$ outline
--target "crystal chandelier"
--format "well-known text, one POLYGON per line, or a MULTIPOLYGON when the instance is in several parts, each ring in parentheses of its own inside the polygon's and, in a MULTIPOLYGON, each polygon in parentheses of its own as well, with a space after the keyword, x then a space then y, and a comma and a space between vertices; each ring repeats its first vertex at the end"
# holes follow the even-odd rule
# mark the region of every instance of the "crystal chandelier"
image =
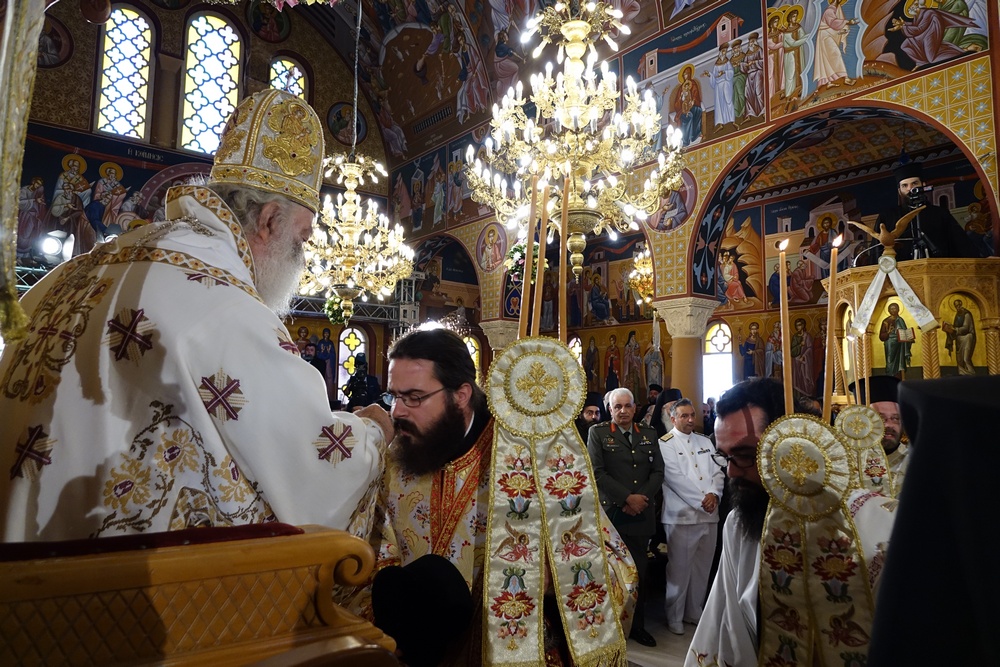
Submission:
POLYGON ((644 243, 633 257, 634 266, 628 277, 628 287, 638 295, 636 304, 651 303, 653 295, 653 267, 651 253, 644 243))
POLYGON ((379 175, 387 178, 388 174, 380 163, 356 154, 358 90, 358 42, 360 38, 361 4, 359 0, 354 65, 353 141, 350 153, 326 157, 326 179, 336 175, 336 183, 345 187, 345 192, 337 195, 336 203, 327 195, 319 221, 305 247, 307 268, 300 282, 300 293, 308 295, 324 294, 328 299, 333 292, 340 298, 345 321, 353 315, 353 300, 360 296, 366 302, 370 296, 380 301, 391 295, 397 282, 412 275, 414 251, 404 243, 403 230, 399 224, 392 226, 387 216, 380 212, 374 199, 363 200, 356 190, 367 178, 377 184, 379 175))
POLYGON ((627 80, 623 112, 617 112, 619 97, 616 75, 602 61, 598 74, 595 43, 602 39, 617 50, 611 31, 630 32, 619 21, 623 13, 604 2, 582 4, 558 2, 529 21, 525 39, 538 32, 542 41, 532 54, 538 58, 546 44, 557 44, 562 71, 554 75, 551 63, 530 78, 533 119, 523 110, 527 101, 521 81, 509 90, 499 105, 494 105, 490 135, 485 139, 482 159, 474 155, 471 145, 467 152, 467 175, 473 199, 494 209, 498 217, 512 225, 527 222, 532 203, 551 181, 551 199, 540 204, 547 210, 561 206, 567 221, 567 244, 574 273, 581 276, 586 233, 601 234, 606 228, 613 240, 618 233, 636 229, 671 191, 680 187, 683 165, 680 129, 666 128, 666 151, 661 150, 660 114, 650 90, 641 94, 631 77, 627 80), (656 163, 641 189, 629 187, 628 177, 618 177, 652 161, 656 163))

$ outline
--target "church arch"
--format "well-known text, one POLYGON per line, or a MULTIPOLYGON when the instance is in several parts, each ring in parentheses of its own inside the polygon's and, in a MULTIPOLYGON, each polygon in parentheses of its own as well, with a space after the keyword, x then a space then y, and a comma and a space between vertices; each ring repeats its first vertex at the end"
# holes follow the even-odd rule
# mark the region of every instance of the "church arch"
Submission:
MULTIPOLYGON (((698 295, 713 296, 718 248, 725 224, 750 186, 761 172, 789 148, 811 134, 832 128, 842 122, 882 118, 902 119, 927 125, 947 136, 969 161, 987 188, 989 201, 996 201, 989 179, 978 159, 960 139, 946 126, 932 117, 905 106, 876 101, 855 100, 850 106, 825 108, 792 120, 763 135, 734 156, 729 164, 735 166, 718 177, 700 211, 698 227, 690 245, 690 291, 698 295)), ((998 230, 994 229, 995 238, 998 230)))

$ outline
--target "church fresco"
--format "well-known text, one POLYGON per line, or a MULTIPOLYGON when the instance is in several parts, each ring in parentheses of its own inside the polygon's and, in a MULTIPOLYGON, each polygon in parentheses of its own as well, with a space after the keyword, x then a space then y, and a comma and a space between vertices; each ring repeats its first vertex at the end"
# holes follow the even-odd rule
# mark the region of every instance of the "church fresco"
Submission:
POLYGON ((942 376, 957 374, 962 375, 973 375, 986 372, 987 363, 985 342, 982 330, 982 312, 976 299, 965 293, 952 293, 942 299, 935 312, 942 329, 938 332, 939 358, 942 376))
POLYGON ((758 206, 739 211, 726 225, 721 242, 718 263, 716 296, 720 303, 715 312, 720 313, 735 310, 758 310, 763 308, 765 293, 763 270, 763 253, 761 231, 761 211, 758 206))
POLYGON ((984 50, 988 47, 986 0, 825 0, 815 3, 780 0, 769 4, 766 14, 769 88, 769 106, 774 117, 834 100, 953 59, 984 50))
POLYGON ((448 175, 446 171, 447 160, 445 146, 437 150, 410 162, 392 173, 390 189, 390 220, 403 226, 406 239, 410 242, 432 233, 440 232, 446 229, 445 212, 447 200, 448 175))
POLYGON ((734 0, 716 8, 622 55, 622 72, 638 79, 639 88, 652 93, 661 111, 661 123, 664 128, 669 124, 681 129, 683 146, 692 146, 759 125, 765 121, 765 81, 760 8, 758 4, 744 0, 734 0))

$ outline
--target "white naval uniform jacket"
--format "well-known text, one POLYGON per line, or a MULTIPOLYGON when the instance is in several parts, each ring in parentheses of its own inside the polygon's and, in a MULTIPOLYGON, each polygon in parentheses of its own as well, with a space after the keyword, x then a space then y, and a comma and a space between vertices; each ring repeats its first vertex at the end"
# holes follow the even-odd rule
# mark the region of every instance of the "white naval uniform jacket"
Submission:
POLYGON ((725 476, 724 472, 711 458, 716 449, 708 438, 695 432, 687 436, 674 428, 658 441, 664 462, 664 479, 662 487, 664 498, 661 523, 674 525, 679 524, 717 523, 719 519, 718 508, 711 513, 705 512, 700 506, 706 494, 713 493, 721 499, 725 476))

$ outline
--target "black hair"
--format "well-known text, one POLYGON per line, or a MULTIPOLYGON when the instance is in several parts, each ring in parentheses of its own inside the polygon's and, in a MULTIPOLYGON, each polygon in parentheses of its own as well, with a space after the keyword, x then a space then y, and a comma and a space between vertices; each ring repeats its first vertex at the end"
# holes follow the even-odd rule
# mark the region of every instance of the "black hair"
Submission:
MULTIPOLYGON (((718 418, 723 418, 744 408, 755 406, 764 412, 766 420, 764 428, 785 414, 784 393, 783 384, 774 378, 751 378, 735 385, 721 396, 716 405, 716 413, 718 418)), ((794 408, 796 412, 815 415, 816 411, 811 406, 796 397, 794 408)))
POLYGON ((454 331, 444 328, 414 330, 397 339, 392 345, 388 353, 388 360, 404 359, 432 361, 434 370, 434 377, 451 392, 457 391, 463 384, 468 384, 474 389, 470 407, 477 411, 485 404, 486 398, 484 392, 476 383, 476 370, 465 342, 454 331))

